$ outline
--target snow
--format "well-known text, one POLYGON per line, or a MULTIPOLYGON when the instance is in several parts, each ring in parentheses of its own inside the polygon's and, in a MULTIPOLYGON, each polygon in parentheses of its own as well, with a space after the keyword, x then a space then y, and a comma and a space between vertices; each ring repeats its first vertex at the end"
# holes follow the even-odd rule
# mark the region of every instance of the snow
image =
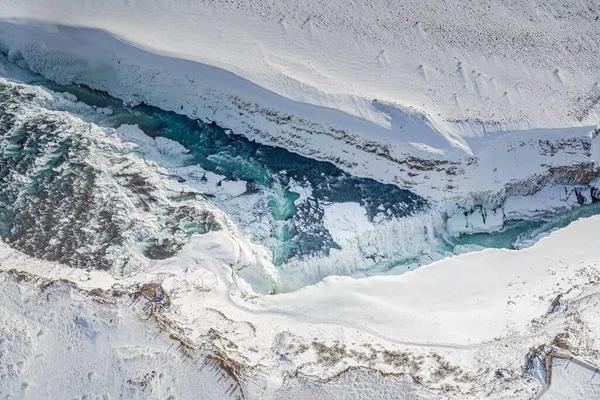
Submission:
POLYGON ((125 305, 103 304, 91 300, 89 296, 67 285, 55 284, 40 293, 38 288, 4 279, 0 283, 0 342, 0 393, 11 398, 92 398, 107 399, 125 397, 133 399, 154 398, 197 398, 199 393, 211 399, 226 399, 225 390, 207 369, 201 371, 181 362, 181 354, 175 351, 167 351, 172 342, 166 334, 157 336, 158 328, 150 326, 140 318, 136 311, 125 305))
MULTIPOLYGON (((504 122, 502 118, 518 122, 546 119, 564 120, 570 93, 593 91, 593 73, 598 70, 589 52, 593 48, 589 40, 595 37, 594 20, 597 10, 587 9, 585 3, 575 6, 571 16, 556 2, 533 2, 513 7, 507 2, 486 2, 470 6, 459 1, 433 5, 425 9, 410 0, 402 3, 402 13, 398 13, 396 6, 383 1, 350 5, 344 2, 318 4, 309 1, 209 2, 182 1, 174 3, 157 1, 147 4, 114 1, 107 3, 65 0, 16 2, 6 0, 4 15, 108 30, 128 41, 162 53, 194 60, 231 71, 278 94, 298 101, 341 109, 367 119, 380 120, 384 117, 365 105, 376 99, 385 104, 393 102, 428 111, 443 111, 446 118, 476 119, 504 122), (560 88, 566 93, 540 108, 537 95, 548 93, 556 95, 560 88), (573 46, 556 45, 572 39, 573 46), (351 18, 359 9, 361 19, 351 18), (423 93, 433 87, 440 88, 432 93, 423 93), (133 20, 127 17, 133 14, 141 16, 133 20), (579 45, 579 52, 570 51, 579 45), (552 57, 545 57, 552 50, 552 57)), ((410 121, 412 113, 401 113, 402 117, 410 121)))
POLYGON ((447 222, 447 228, 450 233, 457 235, 468 233, 487 232, 491 232, 499 230, 504 224, 505 219, 504 210, 506 203, 514 197, 508 197, 502 208, 494 209, 484 209, 478 208, 469 213, 466 213, 458 207, 454 206, 449 210, 446 211, 449 216, 447 222))
MULTIPOLYGON (((507 218, 513 219, 520 218, 532 218, 541 215, 560 212, 578 205, 578 200, 576 190, 569 190, 569 188, 553 185, 544 188, 538 192, 531 196, 514 196, 507 198, 503 206, 504 212, 507 218)), ((590 198, 584 198, 587 203, 591 202, 590 198)), ((585 197, 585 192, 580 194, 585 197)))
MULTIPOLYGON (((204 169, 198 165, 188 165, 186 166, 178 166, 171 169, 173 174, 186 179, 186 186, 205 194, 216 195, 226 198, 236 197, 246 192, 247 188, 247 182, 240 180, 237 181, 229 180, 226 177, 204 169)), ((145 152, 144 157, 149 156, 145 152)))
MULTIPOLYGON (((164 317, 196 347, 207 346, 244 368, 240 378, 250 398, 314 398, 322 393, 353 398, 390 397, 399 389, 410 398, 439 398, 442 392, 457 399, 490 396, 518 399, 536 394, 542 384, 521 376, 524 354, 566 332, 580 349, 597 351, 598 314, 588 308, 572 311, 599 279, 598 255, 600 216, 580 220, 520 251, 488 249, 446 258, 403 274, 356 279, 382 256, 425 253, 444 229, 451 234, 498 229, 507 217, 516 218, 561 209, 578 205, 573 185, 585 186, 597 160, 598 138, 590 132, 598 126, 597 6, 583 1, 566 8, 557 0, 522 3, 485 1, 474 4, 456 0, 438 4, 374 2, 355 4, 307 1, 205 2, 29 0, 0 0, 0 49, 11 60, 60 83, 80 82, 135 104, 143 102, 222 125, 254 139, 337 164, 354 173, 405 186, 435 200, 447 200, 431 213, 373 226, 357 202, 326 206, 325 223, 344 251, 332 251, 328 258, 291 263, 281 273, 272 265, 267 251, 244 236, 223 214, 213 210, 226 229, 192 236, 180 253, 169 259, 150 262, 140 257, 143 268, 118 277, 106 271, 89 271, 33 259, 0 243, 0 269, 24 271, 50 279, 68 279, 82 289, 132 287, 146 282, 160 283, 173 302, 164 317), (567 296, 567 312, 548 314, 549 305, 560 294, 567 296), (494 375, 501 367, 512 377, 503 381, 494 375), (552 171, 573 167, 574 175, 552 171), (267 295, 277 289, 298 291, 267 295)), ((167 397, 174 387, 218 398, 212 383, 186 370, 148 336, 148 327, 122 309, 100 305, 54 288, 56 298, 42 299, 11 282, 0 282, 2 333, 11 368, 20 368, 15 379, 0 381, 12 393, 84 396, 91 387, 118 395, 126 381, 154 368, 169 371, 152 388, 159 397, 167 397), (90 360, 110 360, 109 369, 97 364, 97 374, 87 375, 90 360), (80 375, 85 383, 72 386, 65 378, 80 375)), ((237 198, 247 185, 185 164, 187 149, 165 138, 150 138, 138 126, 123 126, 104 140, 106 145, 141 152, 149 159, 135 162, 155 174, 172 173, 191 177, 190 189, 237 198)), ((556 397, 596 393, 582 371, 570 367, 556 375, 556 397)), ((68 96, 40 95, 51 109, 91 112, 68 96)), ((177 183, 155 178, 157 188, 177 188, 177 183)), ((298 183, 300 198, 310 197, 310 191, 298 183)))
POLYGON ((553 358, 552 383, 549 389, 542 397, 543 400, 571 400, 587 398, 598 398, 600 395, 600 376, 596 373, 567 360, 559 358, 553 358))
POLYGON ((131 144, 131 148, 147 158, 155 161, 159 161, 163 164, 175 166, 179 166, 187 160, 186 154, 190 151, 177 142, 167 138, 161 137, 153 138, 145 134, 143 130, 136 125, 122 124, 116 131, 117 135, 121 141, 131 144))
POLYGON ((153 140, 155 140, 157 149, 161 154, 169 156, 176 156, 190 152, 184 146, 173 140, 167 138, 161 137, 157 137, 153 140))
POLYGON ((293 192, 298 194, 299 196, 294 202, 295 206, 299 205, 307 199, 312 197, 312 188, 309 182, 304 182, 304 184, 297 182, 292 178, 290 178, 289 189, 293 192))
POLYGON ((323 399, 360 400, 378 399, 411 400, 427 399, 431 398, 428 392, 416 386, 407 378, 400 376, 385 376, 376 371, 351 369, 331 381, 316 384, 310 381, 301 379, 289 379, 277 393, 278 399, 310 399, 319 400, 323 399))
POLYGON ((323 223, 326 228, 337 243, 343 246, 345 242, 373 228, 373 224, 369 220, 366 213, 366 210, 357 203, 352 203, 332 203, 327 205, 323 205, 324 210, 323 223))
POLYGON ((228 194, 233 197, 237 197, 246 192, 247 188, 247 183, 244 181, 239 181, 222 180, 220 183, 220 187, 228 194))
POLYGON ((314 158, 331 161, 356 174, 412 188, 416 193, 435 198, 464 197, 473 192, 502 195, 502 187, 547 174, 551 167, 580 165, 597 159, 595 140, 588 135, 598 125, 596 41, 599 34, 595 7, 582 1, 566 9, 559 0, 529 2, 517 5, 507 1, 486 1, 474 4, 458 0, 422 7, 421 3, 405 0, 400 5, 382 0, 359 4, 341 2, 281 1, 191 1, 143 3, 114 1, 32 0, 25 2, 2 0, 0 48, 14 60, 60 83, 80 82, 133 103, 144 102, 196 118, 211 121, 266 144, 277 145, 314 158), (580 146, 579 139, 589 144, 589 148, 580 146), (361 18, 354 17, 359 7, 361 18))

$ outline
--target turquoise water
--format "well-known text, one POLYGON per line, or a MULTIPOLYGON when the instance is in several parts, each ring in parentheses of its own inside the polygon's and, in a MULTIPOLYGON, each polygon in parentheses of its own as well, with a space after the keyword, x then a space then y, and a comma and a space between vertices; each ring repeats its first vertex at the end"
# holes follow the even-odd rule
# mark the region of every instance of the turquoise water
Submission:
POLYGON ((507 222, 499 232, 491 233, 482 233, 460 236, 449 241, 449 245, 453 247, 457 245, 477 245, 488 248, 501 248, 516 249, 531 243, 544 234, 567 226, 572 222, 582 218, 587 218, 600 213, 600 202, 580 206, 564 213, 539 217, 532 220, 516 220, 507 222))
POLYGON ((280 264, 295 256, 316 255, 326 255, 331 248, 338 247, 327 230, 322 226, 323 203, 340 202, 358 202, 365 208, 370 219, 379 213, 387 218, 401 218, 427 207, 427 202, 415 194, 392 185, 383 184, 371 179, 359 178, 352 176, 329 163, 309 159, 280 148, 265 146, 249 140, 242 136, 229 133, 220 127, 146 105, 127 107, 117 100, 104 93, 77 86, 62 86, 40 79, 37 83, 56 92, 69 92, 88 105, 111 108, 114 112, 97 122, 101 125, 117 128, 123 124, 136 124, 150 137, 162 136, 176 141, 190 150, 190 158, 186 163, 199 165, 204 169, 224 176, 231 180, 242 180, 248 182, 248 193, 261 193, 270 212, 271 240, 266 243, 273 253, 275 264, 280 264), (311 199, 296 205, 295 201, 301 196, 289 188, 295 182, 310 186, 312 193, 311 199))
MULTIPOLYGON (((309 255, 327 255, 329 250, 338 247, 322 223, 323 211, 322 204, 333 202, 359 202, 367 211, 368 217, 403 218, 427 207, 427 202, 415 194, 392 185, 383 184, 370 179, 353 177, 331 164, 306 158, 279 148, 261 145, 248 140, 242 136, 232 134, 213 124, 208 124, 150 106, 142 105, 131 108, 104 93, 92 91, 84 87, 72 86, 61 86, 41 80, 42 85, 52 90, 69 92, 85 103, 101 107, 110 107, 114 112, 103 120, 100 124, 116 128, 123 124, 136 124, 150 137, 162 136, 177 141, 190 150, 191 157, 189 162, 233 180, 243 180, 248 182, 248 193, 262 193, 270 213, 271 240, 265 244, 271 249, 276 265, 282 264, 291 258, 309 255), (299 195, 289 188, 293 181, 311 186, 312 196, 306 201, 296 204, 299 195)), ((474 245, 492 248, 520 248, 545 233, 565 226, 577 219, 600 213, 600 205, 596 203, 579 207, 563 214, 537 218, 533 220, 508 222, 499 232, 465 235, 458 237, 440 237, 438 243, 442 252, 453 252, 456 246, 474 245)), ((405 264, 414 263, 418 256, 387 261, 389 268, 405 264)))

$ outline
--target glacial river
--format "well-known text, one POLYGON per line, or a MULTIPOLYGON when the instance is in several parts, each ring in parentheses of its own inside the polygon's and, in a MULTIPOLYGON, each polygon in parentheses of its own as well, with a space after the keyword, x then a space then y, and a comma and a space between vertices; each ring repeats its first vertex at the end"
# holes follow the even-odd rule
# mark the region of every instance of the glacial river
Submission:
MULTIPOLYGON (((313 160, 279 148, 259 144, 220 127, 146 105, 130 107, 104 93, 75 85, 61 86, 34 75, 23 74, 31 85, 38 85, 57 92, 68 92, 84 103, 106 111, 96 113, 92 122, 105 127, 118 128, 125 124, 136 125, 151 138, 163 137, 177 142, 190 151, 181 162, 186 166, 195 165, 220 176, 227 182, 245 182, 245 191, 234 195, 211 195, 206 197, 230 216, 240 229, 272 252, 274 264, 280 267, 284 275, 303 275, 302 268, 312 270, 304 280, 305 284, 312 283, 330 274, 362 274, 400 272, 455 253, 485 248, 518 248, 528 245, 547 233, 565 226, 576 219, 600 213, 600 205, 594 204, 577 207, 567 212, 524 221, 509 221, 499 232, 454 236, 445 231, 443 215, 435 215, 434 208, 424 199, 409 191, 373 180, 353 176, 329 163, 313 160), (360 238, 347 240, 339 238, 358 232, 360 238)), ((173 179, 185 184, 185 178, 173 175, 173 179)))

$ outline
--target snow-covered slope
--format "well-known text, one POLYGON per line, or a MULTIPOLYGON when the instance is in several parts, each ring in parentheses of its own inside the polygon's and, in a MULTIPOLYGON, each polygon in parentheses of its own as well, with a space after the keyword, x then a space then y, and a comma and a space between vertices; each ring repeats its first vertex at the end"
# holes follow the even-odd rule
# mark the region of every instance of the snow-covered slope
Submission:
MULTIPOLYGON (((475 121, 532 125, 562 125, 586 116, 592 108, 599 68, 594 58, 599 32, 597 26, 598 8, 594 1, 567 3, 560 1, 485 1, 475 4, 457 0, 424 6, 420 2, 405 0, 398 3, 380 0, 368 2, 337 1, 333 2, 295 1, 155 1, 151 2, 46 0, 15 1, 3 0, 3 16, 104 29, 142 47, 223 68, 251 81, 268 90, 293 100, 338 109, 384 126, 382 116, 372 104, 373 100, 397 103, 430 113, 436 121, 475 121)), ((454 140, 464 146, 465 136, 457 135, 454 140)))
POLYGON ((218 377, 208 369, 191 368, 181 361, 181 354, 175 351, 166 352, 171 344, 167 334, 156 338, 156 328, 146 323, 129 307, 118 307, 112 298, 107 303, 91 300, 90 295, 64 282, 56 282, 41 288, 31 282, 18 282, 16 278, 2 273, 0 286, 0 393, 9 398, 45 398, 49 399, 78 398, 106 399, 126 397, 132 399, 160 398, 165 399, 190 399, 194 398, 227 399, 229 393, 224 393, 231 381, 224 385, 217 384, 218 377))
POLYGON ((34 70, 60 82, 82 82, 132 102, 142 101, 194 117, 210 120, 265 143, 275 144, 312 157, 330 160, 355 173, 406 186, 422 194, 434 197, 464 195, 468 192, 497 192, 508 185, 542 175, 553 179, 557 168, 570 168, 580 175, 595 174, 593 144, 588 136, 598 123, 597 104, 600 92, 596 84, 600 70, 596 61, 598 36, 598 9, 591 0, 572 4, 559 1, 503 2, 488 1, 475 4, 459 1, 423 5, 418 2, 371 2, 251 1, 106 2, 59 0, 4 1, 0 17, 81 27, 34 26, 30 24, 1 24, 0 47, 14 60, 22 59, 34 70), (557 131, 539 131, 548 128, 571 128, 557 131), (510 155, 512 148, 525 148, 510 155))
POLYGON ((552 383, 545 395, 541 398, 544 400, 574 400, 584 398, 598 398, 600 395, 600 379, 598 379, 595 372, 584 368, 568 360, 555 358, 553 362, 552 373, 552 383))
MULTIPOLYGON (((598 229, 600 219, 595 217, 577 222, 522 251, 490 250, 450 258, 397 277, 377 277, 361 279, 331 278, 321 284, 292 293, 273 296, 256 296, 230 269, 245 263, 243 246, 223 232, 195 235, 179 257, 158 262, 150 270, 117 282, 108 272, 77 270, 58 264, 35 260, 0 244, 1 269, 11 278, 39 287, 51 298, 51 309, 59 307, 55 318, 23 322, 21 315, 5 328, 25 339, 6 343, 11 364, 24 357, 20 350, 36 355, 41 342, 63 335, 67 341, 95 331, 97 346, 88 350, 100 357, 108 356, 107 334, 123 349, 110 363, 118 365, 137 334, 158 329, 127 321, 133 317, 153 316, 166 336, 170 333, 185 343, 186 349, 217 355, 234 370, 247 398, 312 398, 312 381, 324 382, 324 393, 336 393, 336 386, 348 379, 360 379, 361 384, 347 387, 347 394, 366 399, 374 393, 385 399, 387 391, 404 390, 409 398, 532 398, 544 384, 536 378, 531 366, 544 355, 529 350, 548 344, 586 354, 591 362, 597 362, 597 287, 600 278, 594 234, 598 229), (168 307, 150 297, 144 297, 130 317, 128 294, 140 287, 158 287, 168 298, 168 307), (74 309, 56 289, 47 291, 49 279, 60 289, 62 279, 71 281, 87 300, 74 309), (114 304, 101 307, 87 303, 94 299, 114 304), (66 320, 75 321, 66 333, 59 333, 66 320), (118 327, 107 323, 110 315, 118 316, 118 327), (40 326, 45 335, 40 338, 31 324, 40 326), (389 374, 383 377, 369 368, 389 374)), ((157 353, 149 332, 143 342, 135 340, 137 357, 145 357, 150 365, 165 357, 157 353)), ((24 379, 41 386, 46 375, 31 369, 30 375, 19 373, 8 384, 11 390, 22 390, 19 384, 24 379)), ((26 302, 15 287, 2 283, 3 291, 17 303, 26 302)), ((2 308, 4 314, 19 315, 24 312, 9 303, 2 308)), ((161 393, 169 388, 156 381, 149 393, 161 393)), ((133 369, 121 372, 133 376, 141 367, 131 359, 133 369)), ((87 340, 84 335, 75 348, 86 352, 87 340)), ((34 316, 40 300, 32 299, 28 306, 34 316)), ((112 379, 103 369, 91 378, 112 379)), ((120 374, 114 384, 117 390, 123 379, 120 374)), ((76 373, 86 375, 78 365, 76 373)))

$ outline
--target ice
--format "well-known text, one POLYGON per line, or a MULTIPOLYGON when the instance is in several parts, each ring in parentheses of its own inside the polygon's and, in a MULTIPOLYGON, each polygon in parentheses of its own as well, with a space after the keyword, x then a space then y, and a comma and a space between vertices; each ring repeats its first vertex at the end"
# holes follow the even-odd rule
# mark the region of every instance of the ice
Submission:
POLYGON ((357 236, 373 228, 373 224, 369 220, 365 210, 357 203, 333 203, 328 205, 323 206, 324 212, 323 223, 325 227, 329 232, 337 243, 343 247, 346 242, 357 236))
POLYGON ((220 187, 229 195, 233 197, 239 196, 246 192, 247 188, 247 183, 244 181, 239 181, 222 180, 220 183, 220 187))
POLYGON ((581 190, 555 185, 549 186, 532 196, 515 196, 508 198, 505 202, 503 207, 507 218, 515 219, 515 217, 526 218, 532 218, 536 216, 552 213, 557 213, 575 207, 579 206, 578 192, 586 203, 591 203, 591 199, 586 194, 591 190, 581 190))
POLYGON ((116 129, 117 136, 124 142, 131 143, 133 149, 147 158, 156 161, 160 161, 162 165, 177 166, 184 164, 189 158, 189 150, 179 143, 168 138, 160 137, 153 138, 145 133, 138 125, 123 124, 116 129))
POLYGON ((189 153, 189 150, 182 145, 175 141, 167 138, 161 137, 154 138, 157 148, 160 153, 169 156, 178 156, 189 153))
POLYGON ((279 291, 292 291, 304 286, 316 283, 328 276, 382 273, 384 266, 377 267, 378 263, 395 259, 418 258, 424 254, 444 250, 440 239, 446 233, 442 213, 434 210, 399 219, 393 219, 373 226, 364 216, 364 212, 358 204, 347 205, 347 203, 333 209, 341 214, 330 215, 330 226, 341 243, 342 249, 332 249, 328 256, 307 257, 301 260, 293 259, 281 266, 282 273, 279 291), (341 225, 344 230, 335 230, 341 225))
POLYGON ((503 227, 505 221, 504 210, 502 207, 495 209, 490 209, 478 208, 466 211, 460 207, 454 206, 452 209, 447 211, 449 217, 447 221, 447 228, 449 233, 454 235, 469 234, 483 232, 493 232, 498 230, 503 227))
POLYGON ((293 192, 298 194, 300 196, 293 202, 297 207, 299 204, 312 197, 313 192, 312 188, 308 182, 304 182, 304 184, 297 182, 292 178, 290 178, 289 189, 293 192))

